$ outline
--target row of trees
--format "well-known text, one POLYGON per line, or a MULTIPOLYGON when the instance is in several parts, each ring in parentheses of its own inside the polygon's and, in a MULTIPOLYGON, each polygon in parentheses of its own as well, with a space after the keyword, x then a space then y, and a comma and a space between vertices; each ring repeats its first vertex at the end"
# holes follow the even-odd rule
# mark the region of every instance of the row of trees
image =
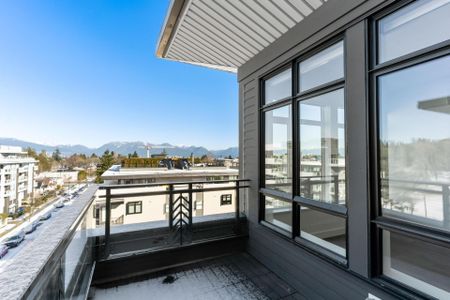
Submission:
POLYGON ((90 156, 86 156, 85 154, 74 154, 68 157, 63 157, 61 154, 59 149, 57 149, 51 154, 53 155, 48 155, 44 150, 38 153, 32 148, 27 148, 26 150, 29 156, 33 158, 38 161, 39 172, 43 172, 50 171, 53 169, 63 168, 70 169, 79 168, 88 169, 90 167, 99 163, 99 158, 95 153, 90 156))
MULTIPOLYGON (((101 175, 113 165, 115 164, 119 164, 123 167, 158 167, 161 158, 140 158, 137 152, 131 153, 126 156, 117 154, 113 151, 106 150, 100 158, 94 153, 90 156, 83 154, 76 154, 66 157, 63 156, 58 148, 49 156, 45 151, 41 151, 39 154, 33 149, 28 147, 27 151, 28 155, 38 161, 39 172, 44 172, 62 168, 71 170, 77 168, 87 170, 79 172, 78 180, 83 181, 89 176, 89 171, 92 167, 96 167, 96 183, 102 183, 101 175)), ((204 154, 202 157, 194 157, 194 163, 209 163, 214 161, 213 157, 204 154)), ((188 161, 192 161, 190 157, 188 161)))

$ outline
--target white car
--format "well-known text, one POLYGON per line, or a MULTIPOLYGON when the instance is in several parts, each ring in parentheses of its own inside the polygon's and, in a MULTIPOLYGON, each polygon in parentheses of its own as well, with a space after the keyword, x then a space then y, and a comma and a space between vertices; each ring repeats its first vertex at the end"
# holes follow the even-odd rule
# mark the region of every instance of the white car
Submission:
POLYGON ((54 207, 57 209, 64 207, 64 205, 63 201, 58 201, 58 202, 54 204, 54 207))

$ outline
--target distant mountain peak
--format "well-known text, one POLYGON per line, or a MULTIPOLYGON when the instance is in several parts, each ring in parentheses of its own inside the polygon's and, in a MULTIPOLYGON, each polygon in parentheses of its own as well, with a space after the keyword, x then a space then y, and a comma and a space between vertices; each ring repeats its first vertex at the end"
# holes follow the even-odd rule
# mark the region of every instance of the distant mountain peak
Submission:
POLYGON ((127 155, 136 151, 140 157, 145 157, 147 153, 146 145, 151 145, 150 154, 158 154, 165 150, 169 156, 178 156, 187 157, 191 155, 197 156, 210 155, 218 158, 231 156, 236 158, 238 155, 238 147, 231 147, 221 150, 209 150, 205 147, 192 145, 190 146, 185 145, 177 146, 167 143, 158 144, 146 143, 139 141, 130 142, 118 141, 109 142, 97 148, 90 148, 86 146, 78 144, 72 145, 60 145, 54 146, 30 142, 13 138, 0 138, 0 145, 20 146, 24 149, 30 147, 39 152, 44 151, 51 153, 57 149, 65 156, 69 156, 75 153, 90 155, 94 153, 97 155, 102 155, 107 150, 123 155, 127 155))

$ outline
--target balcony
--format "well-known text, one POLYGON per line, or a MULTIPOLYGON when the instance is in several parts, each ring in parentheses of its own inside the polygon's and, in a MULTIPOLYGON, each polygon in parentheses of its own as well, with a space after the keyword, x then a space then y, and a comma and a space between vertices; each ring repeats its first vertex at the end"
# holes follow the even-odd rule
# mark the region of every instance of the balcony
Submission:
MULTIPOLYGON (((0 298, 46 299, 67 298, 86 297, 90 290, 90 298, 99 299, 122 295, 125 290, 109 287, 138 282, 144 289, 137 289, 131 297, 144 293, 149 289, 164 299, 172 297, 183 291, 192 296, 196 295, 207 297, 225 295, 241 295, 251 299, 279 298, 296 294, 294 290, 245 252, 245 245, 248 234, 246 216, 247 180, 219 180, 213 181, 91 186, 71 208, 70 215, 56 215, 54 222, 62 223, 57 227, 66 228, 63 232, 56 227, 43 233, 43 241, 53 254, 49 256, 43 255, 36 261, 25 255, 18 258, 22 261, 33 260, 34 270, 25 272, 21 267, 0 277, 7 284, 22 272, 28 274, 30 281, 23 280, 15 291, 0 289, 0 298), (158 287, 163 280, 171 281, 170 276, 175 277, 174 288, 164 290, 165 284, 158 287), (45 236, 52 237, 49 241, 45 236)), ((40 251, 38 241, 34 246, 34 251, 40 251)))
POLYGON ((28 167, 26 166, 22 167, 21 166, 18 170, 19 173, 24 173, 28 172, 28 167))

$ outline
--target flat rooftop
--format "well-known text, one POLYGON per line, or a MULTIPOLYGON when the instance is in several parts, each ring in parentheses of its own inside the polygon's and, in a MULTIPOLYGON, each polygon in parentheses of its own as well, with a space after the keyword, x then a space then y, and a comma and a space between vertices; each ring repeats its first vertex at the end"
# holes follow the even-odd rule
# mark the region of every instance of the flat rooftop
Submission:
POLYGON ((201 168, 194 168, 182 170, 180 169, 173 169, 169 170, 165 168, 128 168, 112 169, 108 170, 102 174, 102 178, 107 180, 116 179, 125 179, 148 178, 161 178, 184 177, 191 177, 214 176, 237 176, 240 170, 222 167, 203 167, 201 168))

